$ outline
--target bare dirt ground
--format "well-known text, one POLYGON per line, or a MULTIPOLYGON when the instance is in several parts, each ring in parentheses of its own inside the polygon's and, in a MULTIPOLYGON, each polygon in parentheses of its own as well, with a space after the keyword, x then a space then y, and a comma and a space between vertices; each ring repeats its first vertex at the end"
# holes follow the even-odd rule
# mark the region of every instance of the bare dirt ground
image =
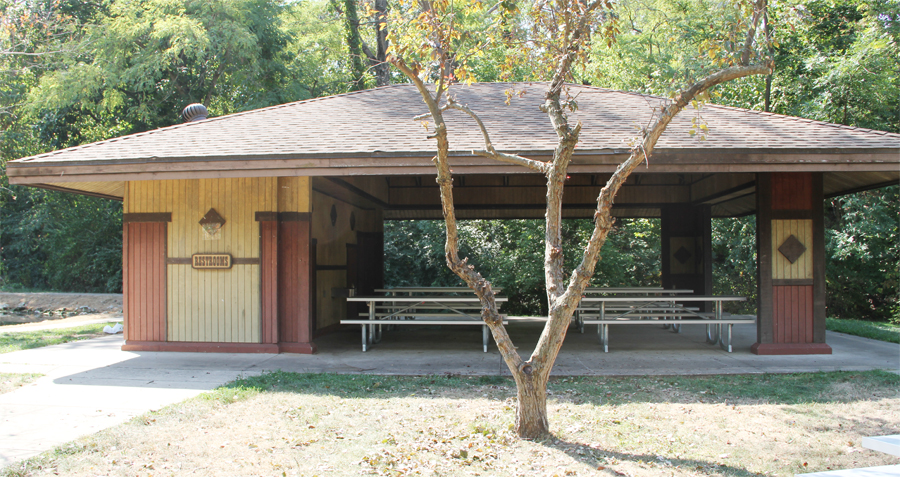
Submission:
POLYGON ((56 293, 14 293, 0 292, 0 329, 9 331, 33 328, 32 324, 69 324, 76 326, 87 321, 121 318, 123 310, 123 299, 121 294, 56 293))

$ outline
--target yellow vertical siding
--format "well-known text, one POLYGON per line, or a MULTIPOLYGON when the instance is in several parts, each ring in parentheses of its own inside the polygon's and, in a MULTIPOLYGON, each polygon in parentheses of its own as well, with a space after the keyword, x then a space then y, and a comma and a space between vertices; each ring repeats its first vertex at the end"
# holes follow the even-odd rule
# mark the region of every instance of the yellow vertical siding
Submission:
POLYGON ((773 260, 772 279, 813 279, 813 254, 812 245, 813 229, 812 220, 772 220, 772 252, 773 260), (806 247, 806 251, 792 264, 781 253, 778 249, 792 234, 806 247))
POLYGON ((278 183, 278 211, 289 212, 310 212, 310 179, 307 177, 281 177, 277 179, 278 183))
MULTIPOLYGON (((195 253, 229 253, 235 258, 259 258, 259 225, 255 218, 255 211, 275 211, 278 178, 242 178, 238 179, 206 179, 128 182, 124 201, 125 213, 156 212, 172 212, 172 221, 168 226, 167 256, 171 258, 188 258, 195 253), (211 207, 227 220, 219 232, 221 239, 204 241, 203 232, 198 222, 211 207)), ((258 264, 236 264, 229 270, 194 270, 189 264, 171 264, 167 266, 168 341, 258 343, 260 339, 260 277, 258 264)))

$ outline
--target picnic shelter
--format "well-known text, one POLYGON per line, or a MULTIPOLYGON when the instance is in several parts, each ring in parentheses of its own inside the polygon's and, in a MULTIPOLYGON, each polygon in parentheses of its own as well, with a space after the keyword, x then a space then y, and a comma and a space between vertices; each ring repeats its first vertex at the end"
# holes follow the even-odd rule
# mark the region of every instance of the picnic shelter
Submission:
MULTIPOLYGON (((363 295, 383 286, 383 221, 442 218, 432 158, 436 152, 429 122, 412 118, 427 111, 414 85, 401 84, 199 120, 11 161, 6 168, 11 183, 123 201, 123 286, 125 301, 125 350, 313 353, 316 337, 335 329, 342 318, 357 311, 345 302, 349 288, 363 295)), ((831 353, 825 339, 824 198, 896 184, 900 181, 900 135, 706 103, 699 110, 687 109, 672 122, 648 162, 633 174, 616 198, 614 216, 661 219, 662 287, 690 289, 708 296, 712 291, 711 218, 757 215, 758 296, 757 341, 752 350, 758 354, 831 353), (689 133, 698 121, 708 126, 708 134, 689 133)), ((565 190, 563 211, 566 218, 592 218, 599 189, 630 151, 629 142, 651 119, 665 98, 577 85, 567 86, 578 107, 570 116, 584 124, 565 190)), ((545 207, 545 177, 530 170, 472 154, 484 146, 480 132, 468 116, 447 112, 456 205, 459 219, 543 218, 545 207)), ((450 94, 481 116, 497 149, 548 161, 557 141, 546 114, 540 112, 544 83, 487 83, 453 86, 450 94)))

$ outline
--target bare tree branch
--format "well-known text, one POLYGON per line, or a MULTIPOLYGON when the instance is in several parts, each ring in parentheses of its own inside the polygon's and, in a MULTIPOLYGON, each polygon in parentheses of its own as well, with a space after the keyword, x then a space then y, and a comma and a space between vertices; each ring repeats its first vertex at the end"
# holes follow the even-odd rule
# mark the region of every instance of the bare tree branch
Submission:
POLYGON ((751 23, 747 33, 740 63, 741 65, 745 66, 749 64, 751 53, 752 55, 752 46, 756 33, 757 28, 760 20, 767 10, 767 0, 758 0, 754 5, 754 11, 751 23))
POLYGON ((511 154, 501 153, 496 150, 493 145, 488 132, 485 126, 479 117, 469 108, 456 102, 453 98, 448 97, 448 101, 445 107, 458 110, 467 114, 474 119, 483 135, 485 143, 485 151, 472 151, 473 154, 494 159, 505 162, 523 166, 546 174, 549 170, 550 164, 543 162, 530 159, 520 156, 511 154))
MULTIPOLYGON (((431 116, 435 123, 435 132, 433 136, 437 141, 437 153, 433 160, 437 170, 436 181, 439 185, 442 210, 446 226, 445 257, 448 267, 463 280, 474 291, 482 306, 482 318, 489 327, 504 360, 516 376, 522 375, 519 371, 531 375, 531 367, 522 360, 502 323, 491 284, 486 280, 464 259, 458 257, 458 233, 452 189, 452 174, 450 170, 448 156, 449 146, 446 127, 443 120, 443 111, 450 106, 438 107, 438 93, 432 94, 425 83, 418 76, 401 58, 391 55, 387 59, 413 82, 429 109, 431 116)), ((443 88, 438 84, 438 92, 443 88)))
POLYGON ((573 272, 566 293, 554 303, 554 307, 574 307, 580 299, 587 282, 578 278, 592 276, 603 244, 614 222, 611 211, 615 195, 625 182, 630 174, 647 158, 651 155, 659 138, 673 118, 699 94, 716 85, 742 77, 771 73, 774 64, 770 61, 764 65, 738 66, 719 71, 696 82, 674 98, 673 102, 667 105, 653 124, 646 130, 639 143, 632 148, 629 158, 618 167, 598 196, 598 206, 595 215, 595 227, 580 264, 573 272))

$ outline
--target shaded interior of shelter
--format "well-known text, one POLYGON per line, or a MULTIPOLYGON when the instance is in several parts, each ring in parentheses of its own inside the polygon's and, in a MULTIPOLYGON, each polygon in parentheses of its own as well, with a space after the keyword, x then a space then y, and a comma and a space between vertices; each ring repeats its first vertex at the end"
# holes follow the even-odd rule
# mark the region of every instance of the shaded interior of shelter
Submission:
MULTIPOLYGON (((613 216, 634 218, 658 218, 662 220, 662 278, 660 287, 693 289, 697 295, 711 295, 713 278, 710 257, 710 219, 751 215, 757 213, 757 173, 709 173, 687 174, 638 172, 631 177, 616 198, 613 216)), ((360 178, 346 177, 325 177, 312 179, 313 192, 369 210, 380 210, 385 220, 442 219, 439 193, 433 176, 410 175, 360 178)), ((454 176, 454 201, 458 219, 537 219, 545 216, 546 185, 544 177, 537 174, 468 174, 454 176)), ((324 277, 336 267, 317 270, 318 297, 332 300, 331 313, 352 318, 363 311, 360 306, 341 301, 344 286, 361 295, 371 294, 382 281, 362 283, 376 260, 348 256, 345 276, 324 277)), ((562 215, 567 218, 592 218, 596 210, 596 199, 610 174, 570 174, 567 180, 562 215)), ((821 199, 896 184, 896 174, 881 172, 821 172, 821 199)), ((318 305, 317 321, 320 334, 334 329, 321 326, 324 309, 318 305)), ((710 303, 700 304, 703 311, 709 311, 710 303)), ((812 340, 812 325, 804 332, 812 340)), ((342 257, 334 256, 330 260, 340 261, 342 257)), ((403 333, 416 333, 414 328, 403 333)), ((792 299, 805 300, 811 296, 792 299)))

